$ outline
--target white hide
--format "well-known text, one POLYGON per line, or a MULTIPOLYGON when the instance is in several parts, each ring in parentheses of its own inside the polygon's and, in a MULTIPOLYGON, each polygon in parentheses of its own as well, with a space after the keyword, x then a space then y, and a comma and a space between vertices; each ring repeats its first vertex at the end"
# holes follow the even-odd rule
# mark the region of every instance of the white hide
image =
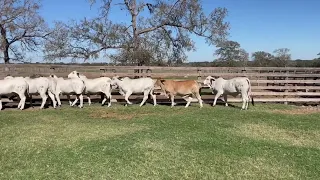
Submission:
POLYGON ((56 108, 56 103, 55 98, 54 96, 56 87, 56 83, 52 78, 42 77, 35 78, 25 77, 16 77, 8 76, 3 79, 23 78, 28 84, 29 90, 28 88, 30 100, 30 104, 33 108, 32 99, 32 95, 40 95, 42 99, 42 103, 40 107, 40 109, 43 109, 45 104, 48 97, 47 94, 48 94, 51 99, 53 103, 53 107, 56 108))
POLYGON ((61 77, 59 78, 55 75, 51 75, 49 76, 55 79, 57 83, 55 96, 56 96, 58 103, 59 107, 60 105, 61 107, 60 94, 67 95, 67 97, 69 101, 70 106, 74 106, 77 102, 79 98, 80 99, 80 103, 79 107, 82 108, 83 106, 83 94, 85 89, 85 85, 83 81, 79 78, 75 79, 65 79, 61 77), (70 99, 70 95, 73 94, 77 95, 77 99, 72 103, 70 99))
POLYGON ((2 80, 0 80, 0 109, 1 111, 2 107, 1 95, 7 95, 12 93, 16 93, 20 98, 20 101, 18 105, 18 108, 22 110, 24 109, 26 99, 26 95, 28 95, 28 83, 22 77, 20 78, 11 78, 9 77, 2 80))
MULTIPOLYGON (((249 79, 245 77, 238 77, 227 80, 224 79, 220 77, 221 78, 216 79, 210 76, 209 76, 204 80, 204 84, 210 87, 216 95, 213 104, 214 107, 216 104, 217 99, 222 95, 224 96, 225 106, 228 106, 227 99, 227 95, 231 95, 231 96, 235 97, 239 94, 241 94, 242 100, 242 110, 246 110, 248 107, 249 101, 251 94, 251 84, 249 79)), ((252 102, 253 104, 253 100, 252 98, 252 102)))
POLYGON ((103 93, 104 94, 104 98, 102 102, 102 105, 104 105, 108 98, 108 101, 109 99, 108 106, 109 108, 111 105, 111 79, 108 77, 101 77, 92 79, 88 79, 85 75, 80 74, 76 71, 72 71, 68 76, 68 78, 80 78, 84 83, 86 88, 85 89, 85 93, 87 96, 88 102, 90 106, 91 104, 91 102, 90 95, 93 94, 103 93))
POLYGON ((26 77, 25 79, 27 82, 29 86, 29 88, 30 102, 32 107, 32 95, 40 95, 42 99, 42 103, 40 107, 40 109, 43 109, 47 99, 47 93, 53 102, 53 107, 56 108, 56 102, 54 96, 55 91, 52 88, 51 80, 45 77, 33 78, 26 77))
POLYGON ((117 86, 121 95, 125 96, 125 101, 126 99, 127 104, 132 104, 129 100, 129 96, 134 93, 144 93, 144 96, 142 102, 140 103, 140 107, 144 104, 147 99, 149 94, 152 96, 154 104, 155 107, 156 103, 156 97, 153 93, 155 82, 156 81, 150 78, 147 78, 131 79, 127 77, 120 79, 117 77, 113 77, 111 83, 112 86, 117 86))

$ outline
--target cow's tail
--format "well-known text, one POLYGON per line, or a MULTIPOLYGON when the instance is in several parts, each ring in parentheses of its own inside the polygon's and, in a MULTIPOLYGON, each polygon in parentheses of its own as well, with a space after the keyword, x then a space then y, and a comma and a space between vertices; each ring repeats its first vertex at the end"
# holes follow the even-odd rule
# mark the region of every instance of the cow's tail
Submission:
POLYGON ((27 82, 27 86, 26 91, 25 93, 28 98, 30 98, 29 88, 29 84, 27 82))
POLYGON ((201 82, 199 82, 195 80, 196 83, 198 87, 199 91, 200 95, 201 93, 202 86, 201 82))
POLYGON ((254 98, 252 97, 251 84, 249 79, 247 77, 246 80, 248 83, 249 88, 248 89, 248 95, 249 99, 251 99, 252 104, 254 107, 254 98))

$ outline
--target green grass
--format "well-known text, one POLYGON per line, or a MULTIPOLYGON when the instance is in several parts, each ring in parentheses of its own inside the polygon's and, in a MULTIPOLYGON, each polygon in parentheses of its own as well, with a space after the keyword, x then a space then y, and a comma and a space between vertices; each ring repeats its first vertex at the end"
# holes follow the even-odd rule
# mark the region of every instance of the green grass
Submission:
POLYGON ((136 105, 126 107, 114 104, 111 108, 103 107, 96 105, 82 109, 72 108, 65 106, 58 110, 48 109, 44 110, 28 109, 23 111, 7 109, 1 112, 0 121, 0 179, 318 179, 320 175, 320 129, 319 112, 304 115, 305 111, 291 106, 258 104, 247 111, 241 111, 236 108, 219 106, 213 107, 206 105, 201 110, 196 102, 188 108, 178 106, 173 108, 163 105, 155 106, 147 105, 141 108, 136 105))

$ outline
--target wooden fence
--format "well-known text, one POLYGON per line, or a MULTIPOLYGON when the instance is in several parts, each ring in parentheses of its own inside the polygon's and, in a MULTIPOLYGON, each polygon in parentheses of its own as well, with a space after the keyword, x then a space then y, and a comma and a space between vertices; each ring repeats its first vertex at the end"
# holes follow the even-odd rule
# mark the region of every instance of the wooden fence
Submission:
MULTIPOLYGON (((236 67, 165 67, 143 66, 102 66, 58 65, 17 64, 12 64, 6 65, 2 64, 0 67, 0 78, 2 78, 9 74, 13 76, 30 76, 34 74, 40 74, 46 76, 52 73, 65 78, 71 71, 76 70, 90 78, 105 76, 110 77, 114 76, 145 77, 171 79, 195 79, 202 83, 207 76, 222 77, 226 79, 242 76, 247 77, 251 80, 252 88, 252 94, 256 102, 281 102, 285 103, 292 102, 310 103, 311 102, 317 104, 320 102, 320 68, 302 68, 288 67, 284 68, 274 67, 248 67, 244 68, 236 67)), ((212 100, 213 96, 209 90, 203 90, 203 100, 212 100)), ((236 98, 230 97, 227 101, 234 102, 239 102, 242 100, 238 97, 236 98)), ((207 89, 208 87, 203 86, 202 89, 207 89)))

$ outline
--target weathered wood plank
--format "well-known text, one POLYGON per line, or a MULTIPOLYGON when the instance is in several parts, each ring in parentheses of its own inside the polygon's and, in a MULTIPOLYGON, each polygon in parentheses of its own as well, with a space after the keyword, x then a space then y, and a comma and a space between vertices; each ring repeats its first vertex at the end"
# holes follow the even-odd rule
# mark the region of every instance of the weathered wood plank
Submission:
POLYGON ((267 92, 252 92, 252 95, 267 96, 320 96, 320 92, 269 92, 265 91, 267 92))

